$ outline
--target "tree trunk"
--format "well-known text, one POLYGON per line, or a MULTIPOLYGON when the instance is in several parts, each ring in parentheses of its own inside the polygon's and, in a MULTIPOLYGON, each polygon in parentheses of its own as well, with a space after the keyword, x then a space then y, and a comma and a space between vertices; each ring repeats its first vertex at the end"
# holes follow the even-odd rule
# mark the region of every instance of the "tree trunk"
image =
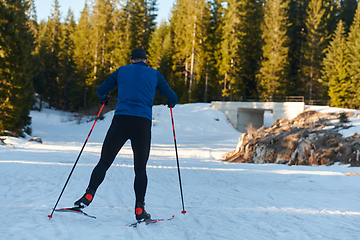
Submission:
POLYGON ((224 83, 224 88, 223 86, 224 92, 222 95, 223 97, 223 101, 225 101, 226 85, 227 85, 227 72, 225 72, 224 83))
POLYGON ((87 63, 85 60, 85 71, 84 86, 84 112, 86 109, 86 96, 87 98, 86 93, 86 88, 87 84, 86 83, 87 75, 87 71, 88 65, 87 67, 87 63))
POLYGON ((192 87, 193 83, 194 69, 195 51, 195 47, 196 31, 196 21, 197 19, 196 14, 197 4, 197 0, 195 2, 195 12, 194 17, 193 34, 192 48, 191 61, 190 77, 189 92, 189 102, 191 99, 192 87))
POLYGON ((98 51, 98 40, 97 42, 99 32, 98 31, 97 29, 96 34, 96 41, 95 50, 94 65, 94 78, 96 81, 97 76, 96 78, 97 74, 97 67, 98 51))
POLYGON ((205 83, 205 97, 204 101, 206 104, 207 100, 208 88, 208 61, 207 64, 206 70, 205 83))
POLYGON ((103 44, 102 59, 102 66, 104 69, 105 63, 105 50, 106 36, 106 32, 104 28, 103 39, 103 44))

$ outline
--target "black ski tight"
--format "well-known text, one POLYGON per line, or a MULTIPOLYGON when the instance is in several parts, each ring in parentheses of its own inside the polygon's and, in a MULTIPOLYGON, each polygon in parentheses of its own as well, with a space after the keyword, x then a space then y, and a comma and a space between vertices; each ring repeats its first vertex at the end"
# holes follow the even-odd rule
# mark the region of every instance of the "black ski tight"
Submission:
POLYGON ((150 150, 151 138, 151 121, 146 118, 123 115, 115 115, 105 138, 102 148, 101 157, 98 163, 92 173, 88 188, 92 189, 96 191, 99 186, 103 181, 107 171, 113 162, 116 156, 126 141, 130 139, 134 157, 134 168, 135 174, 134 187, 136 202, 142 202, 144 201, 147 185, 146 165, 148 160, 150 150))

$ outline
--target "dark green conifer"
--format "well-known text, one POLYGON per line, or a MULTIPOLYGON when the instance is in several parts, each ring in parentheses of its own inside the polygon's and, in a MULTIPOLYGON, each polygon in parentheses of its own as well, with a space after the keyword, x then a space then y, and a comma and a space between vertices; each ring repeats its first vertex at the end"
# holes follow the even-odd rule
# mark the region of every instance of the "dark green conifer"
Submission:
POLYGON ((321 77, 322 60, 324 56, 323 52, 325 48, 325 30, 323 22, 323 18, 325 11, 322 5, 323 0, 310 0, 307 10, 306 27, 306 35, 303 50, 303 58, 302 75, 304 83, 307 89, 306 94, 306 99, 312 100, 315 99, 321 99, 321 95, 322 91, 321 85, 318 81, 321 77))
POLYGON ((265 98, 276 96, 282 96, 286 95, 287 90, 288 64, 289 66, 288 57, 288 43, 287 28, 289 25, 287 13, 288 1, 286 0, 270 0, 266 2, 264 12, 264 21, 262 38, 264 42, 263 49, 263 59, 262 59, 260 72, 258 76, 261 96, 265 98))
POLYGON ((347 69, 348 59, 346 54, 347 50, 345 34, 345 28, 342 20, 340 20, 337 28, 328 48, 326 50, 326 56, 323 61, 324 68, 323 71, 323 76, 321 82, 325 84, 328 88, 328 94, 330 98, 330 105, 336 107, 345 107, 349 106, 350 87, 351 87, 349 76, 347 69))
POLYGON ((349 34, 347 40, 347 47, 348 53, 347 51, 348 60, 347 71, 349 75, 350 79, 351 88, 350 97, 350 106, 358 108, 360 107, 360 1, 359 1, 354 18, 352 25, 351 25, 349 34))
POLYGON ((32 52, 35 48, 33 33, 30 28, 29 17, 26 13, 30 7, 27 2, 19 0, 14 0, 10 1, 2 0, 0 3, 0 83, 0 134, 4 134, 4 130, 12 131, 17 134, 21 134, 24 127, 31 123, 31 119, 28 114, 34 100, 32 100, 34 91, 32 83, 33 73, 33 61, 32 52))

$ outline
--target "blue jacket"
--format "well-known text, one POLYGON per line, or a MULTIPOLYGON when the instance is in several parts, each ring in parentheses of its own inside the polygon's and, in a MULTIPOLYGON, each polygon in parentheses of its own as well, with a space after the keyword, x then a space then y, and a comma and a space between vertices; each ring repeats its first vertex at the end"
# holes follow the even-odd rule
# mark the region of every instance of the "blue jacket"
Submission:
POLYGON ((171 89, 166 81, 159 71, 148 67, 146 63, 141 61, 133 64, 120 67, 114 72, 98 87, 97 92, 99 99, 105 99, 107 94, 118 85, 118 92, 117 105, 115 110, 115 114, 129 115, 132 116, 144 117, 152 120, 152 109, 156 88, 160 93, 160 94, 166 98, 171 106, 175 106, 177 104, 178 98, 175 92, 171 89))

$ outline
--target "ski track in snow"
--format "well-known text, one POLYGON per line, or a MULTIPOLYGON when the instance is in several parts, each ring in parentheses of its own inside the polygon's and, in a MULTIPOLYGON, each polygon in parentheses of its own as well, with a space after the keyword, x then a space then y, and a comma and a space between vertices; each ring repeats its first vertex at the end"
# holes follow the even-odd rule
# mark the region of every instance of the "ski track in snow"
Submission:
MULTIPOLYGON (((163 106, 153 106, 153 133, 151 154, 148 165, 148 175, 149 181, 146 199, 146 209, 155 218, 167 218, 175 214, 174 220, 150 225, 139 225, 136 229, 124 226, 135 221, 134 206, 132 152, 129 142, 121 150, 112 167, 108 170, 105 180, 98 190, 93 202, 84 212, 97 216, 96 220, 76 214, 55 212, 51 221, 47 217, 55 203, 92 125, 92 122, 80 124, 68 120, 70 114, 55 110, 32 111, 33 135, 43 138, 43 144, 27 141, 23 139, 8 138, 6 142, 16 148, 0 146, 0 239, 91 239, 279 239, 359 239, 360 200, 360 176, 347 176, 342 173, 360 173, 359 169, 341 165, 313 167, 309 166, 295 166, 267 164, 263 165, 228 163, 221 161, 223 155, 235 149, 241 133, 235 131, 223 114, 206 104, 187 104, 174 107, 174 115, 186 214, 181 215, 182 210, 170 115, 168 108, 163 106)), ((103 139, 111 121, 113 112, 105 114, 105 119, 97 123, 93 132, 58 206, 68 207, 84 193, 92 170, 98 160, 103 139)), ((353 118, 354 127, 345 131, 350 135, 359 130, 358 119, 353 118)))

